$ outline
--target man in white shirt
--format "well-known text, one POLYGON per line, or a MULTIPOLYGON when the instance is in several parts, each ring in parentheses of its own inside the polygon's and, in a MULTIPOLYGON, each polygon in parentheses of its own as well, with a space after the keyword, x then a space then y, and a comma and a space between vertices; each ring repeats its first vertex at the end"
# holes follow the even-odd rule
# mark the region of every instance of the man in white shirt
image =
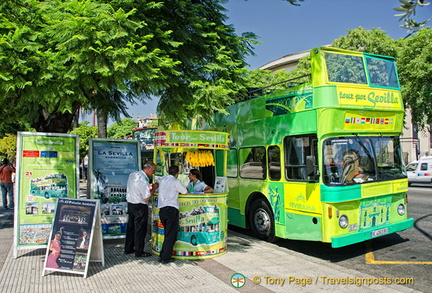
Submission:
POLYGON ((187 190, 177 178, 179 174, 179 167, 175 165, 169 167, 169 175, 162 178, 159 184, 158 197, 159 216, 164 228, 164 240, 161 252, 158 260, 163 263, 168 263, 175 260, 172 256, 173 247, 177 239, 177 234, 179 223, 179 206, 178 197, 179 193, 186 194, 187 190))
POLYGON ((128 178, 127 187, 126 199, 128 203, 128 220, 126 232, 126 238, 124 250, 125 254, 135 253, 135 257, 144 257, 151 256, 151 253, 144 252, 145 240, 147 234, 148 214, 148 203, 157 187, 150 184, 150 179, 154 173, 156 168, 155 164, 151 162, 146 162, 142 170, 131 173, 128 178))

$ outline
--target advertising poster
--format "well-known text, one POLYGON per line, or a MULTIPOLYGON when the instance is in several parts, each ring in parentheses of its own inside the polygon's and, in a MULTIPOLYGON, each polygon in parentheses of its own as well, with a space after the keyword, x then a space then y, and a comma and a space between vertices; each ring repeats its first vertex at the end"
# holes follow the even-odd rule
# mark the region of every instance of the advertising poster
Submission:
POLYGON ((78 149, 78 136, 70 134, 56 134, 40 133, 18 132, 17 159, 17 190, 15 212, 15 245, 14 254, 16 258, 16 249, 40 248, 47 245, 52 223, 55 207, 55 203, 58 198, 76 198, 79 186, 78 177, 78 164, 79 160, 78 149))
POLYGON ((95 238, 102 240, 100 226, 99 229, 95 229, 97 214, 96 214, 99 209, 99 203, 97 200, 79 199, 58 199, 55 214, 51 231, 45 259, 43 276, 46 270, 66 272, 76 274, 81 274, 86 275, 87 270, 90 259, 90 252, 92 252, 92 244, 95 238), (99 237, 94 237, 97 232, 99 237))
POLYGON ((105 139, 90 139, 89 164, 88 190, 90 198, 100 200, 101 206, 101 215, 102 233, 104 239, 117 238, 124 238, 126 233, 127 219, 126 186, 129 174, 140 169, 140 148, 138 140, 129 140, 113 139, 109 140, 105 139))
MULTIPOLYGON (((195 259, 215 257, 226 253, 227 247, 227 200, 226 193, 222 195, 208 196, 207 195, 199 196, 192 196, 188 195, 179 197, 179 219, 179 231, 177 235, 177 240, 173 249, 173 254, 176 258, 185 259, 195 259)), ((161 250, 164 238, 164 229, 159 217, 159 209, 153 207, 152 211, 153 215, 152 232, 152 250, 159 254, 161 250)), ((157 197, 154 196, 155 204, 157 207, 157 197)))

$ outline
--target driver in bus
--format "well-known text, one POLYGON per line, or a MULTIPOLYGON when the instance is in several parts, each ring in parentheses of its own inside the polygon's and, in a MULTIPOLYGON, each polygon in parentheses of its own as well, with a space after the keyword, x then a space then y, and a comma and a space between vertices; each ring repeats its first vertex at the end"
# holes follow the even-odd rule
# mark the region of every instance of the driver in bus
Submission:
POLYGON ((201 174, 199 170, 197 169, 191 169, 189 172, 189 178, 190 182, 188 184, 187 189, 189 194, 195 194, 212 193, 214 192, 213 188, 201 181, 201 174))
POLYGON ((368 176, 364 174, 363 175, 363 170, 364 169, 359 166, 359 162, 360 158, 358 152, 355 150, 350 149, 344 153, 343 160, 343 166, 342 183, 361 183, 367 180, 368 176))

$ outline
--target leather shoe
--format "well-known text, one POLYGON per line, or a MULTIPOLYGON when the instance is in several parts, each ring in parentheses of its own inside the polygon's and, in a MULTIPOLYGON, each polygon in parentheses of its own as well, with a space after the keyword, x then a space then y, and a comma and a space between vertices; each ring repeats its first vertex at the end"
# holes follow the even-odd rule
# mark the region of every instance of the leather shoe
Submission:
POLYGON ((162 260, 161 263, 163 264, 167 264, 175 261, 177 259, 171 258, 170 259, 165 261, 166 260, 162 260))
POLYGON ((135 254, 135 257, 150 257, 151 255, 151 253, 144 252, 141 254, 135 254))
POLYGON ((125 255, 130 254, 136 252, 134 250, 132 251, 124 251, 124 254, 127 254, 125 255))

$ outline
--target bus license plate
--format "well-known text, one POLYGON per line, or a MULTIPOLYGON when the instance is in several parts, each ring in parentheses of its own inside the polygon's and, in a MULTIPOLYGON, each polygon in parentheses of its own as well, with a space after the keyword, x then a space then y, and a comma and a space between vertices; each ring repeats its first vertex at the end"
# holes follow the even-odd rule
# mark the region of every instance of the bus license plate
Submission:
POLYGON ((388 228, 385 228, 377 230, 371 232, 371 237, 375 237, 387 234, 388 232, 388 228))

